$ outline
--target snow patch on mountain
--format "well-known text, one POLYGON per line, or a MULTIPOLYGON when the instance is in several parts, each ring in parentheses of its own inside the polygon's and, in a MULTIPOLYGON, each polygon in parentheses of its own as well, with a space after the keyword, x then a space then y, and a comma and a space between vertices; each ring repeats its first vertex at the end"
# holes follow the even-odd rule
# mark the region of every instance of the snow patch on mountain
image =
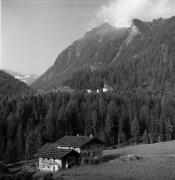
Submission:
POLYGON ((32 84, 35 80, 36 81, 39 76, 34 74, 23 74, 19 73, 9 70, 4 70, 5 72, 11 75, 17 79, 27 84, 28 85, 32 84))

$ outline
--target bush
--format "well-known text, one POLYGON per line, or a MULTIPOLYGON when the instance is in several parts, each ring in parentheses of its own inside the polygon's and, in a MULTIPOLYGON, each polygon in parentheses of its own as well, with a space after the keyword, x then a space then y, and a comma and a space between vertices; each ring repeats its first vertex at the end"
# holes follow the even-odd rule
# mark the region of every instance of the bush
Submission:
POLYGON ((94 157, 94 158, 90 160, 90 164, 99 164, 100 163, 100 159, 98 157, 94 157))
POLYGON ((100 162, 99 158, 95 158, 93 161, 93 164, 97 164, 96 165, 100 163, 100 162))
POLYGON ((16 177, 15 175, 14 180, 32 180, 33 178, 33 173, 27 171, 23 171, 21 172, 16 174, 16 177))
POLYGON ((43 180, 52 180, 53 178, 52 179, 53 174, 51 173, 47 173, 49 174, 46 174, 43 180))
POLYGON ((34 175, 33 176, 33 180, 42 180, 40 179, 45 180, 52 180, 53 178, 53 174, 52 173, 44 172, 39 172, 34 175))
POLYGON ((5 164, 6 163, 0 162, 0 173, 8 173, 9 171, 5 164))
POLYGON ((0 174, 0 180, 13 180, 13 177, 9 175, 5 174, 0 174))

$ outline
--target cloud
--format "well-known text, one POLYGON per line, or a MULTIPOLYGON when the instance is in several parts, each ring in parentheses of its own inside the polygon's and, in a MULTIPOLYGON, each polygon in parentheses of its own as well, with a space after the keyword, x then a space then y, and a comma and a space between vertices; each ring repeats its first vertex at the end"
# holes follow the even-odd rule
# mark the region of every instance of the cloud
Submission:
POLYGON ((103 22, 108 22, 117 27, 129 27, 133 18, 140 18, 138 19, 149 21, 153 19, 161 17, 164 18, 170 17, 174 15, 175 15, 175 1, 173 0, 112 0, 106 5, 101 7, 101 8, 97 14, 97 19, 103 22))

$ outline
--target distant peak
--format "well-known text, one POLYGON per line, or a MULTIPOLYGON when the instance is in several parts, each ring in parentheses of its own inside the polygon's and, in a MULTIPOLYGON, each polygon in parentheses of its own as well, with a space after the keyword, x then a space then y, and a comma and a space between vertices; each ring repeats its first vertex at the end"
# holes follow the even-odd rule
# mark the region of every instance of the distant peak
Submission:
POLYGON ((102 32, 104 32, 116 30, 116 28, 108 23, 102 23, 104 24, 100 24, 99 26, 93 28, 91 31, 102 32))
POLYGON ((90 36, 94 34, 94 35, 99 34, 104 34, 108 32, 114 31, 117 29, 108 23, 104 23, 98 26, 93 28, 84 35, 86 36, 90 36))
POLYGON ((112 28, 112 30, 116 28, 112 26, 112 25, 108 23, 104 23, 100 25, 96 28, 103 29, 107 29, 111 30, 112 28))

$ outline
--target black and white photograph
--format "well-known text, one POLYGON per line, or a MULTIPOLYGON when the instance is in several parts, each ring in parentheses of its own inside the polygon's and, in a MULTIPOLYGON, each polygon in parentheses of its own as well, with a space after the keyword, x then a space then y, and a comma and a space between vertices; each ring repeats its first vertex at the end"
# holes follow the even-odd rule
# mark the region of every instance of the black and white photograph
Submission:
POLYGON ((0 180, 175 180, 175 0, 0 0, 0 112, 0 180))

